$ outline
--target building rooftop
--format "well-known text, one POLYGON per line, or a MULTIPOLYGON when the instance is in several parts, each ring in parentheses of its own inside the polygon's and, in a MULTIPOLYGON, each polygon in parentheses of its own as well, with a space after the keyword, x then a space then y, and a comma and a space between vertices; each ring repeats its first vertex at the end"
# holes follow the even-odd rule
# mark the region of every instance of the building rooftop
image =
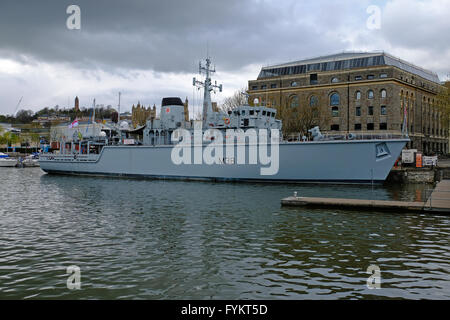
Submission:
POLYGON ((374 66, 394 66, 406 71, 417 75, 425 79, 432 81, 436 83, 440 83, 439 77, 433 72, 414 65, 384 52, 344 52, 330 55, 317 57, 281 64, 265 67, 263 67, 258 77, 258 79, 305 73, 316 71, 327 71, 353 69, 374 66))

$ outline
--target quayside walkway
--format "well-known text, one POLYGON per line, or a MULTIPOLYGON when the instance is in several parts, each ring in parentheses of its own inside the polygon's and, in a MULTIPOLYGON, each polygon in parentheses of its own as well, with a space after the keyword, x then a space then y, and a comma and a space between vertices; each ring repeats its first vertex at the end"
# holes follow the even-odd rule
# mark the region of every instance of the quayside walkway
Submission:
POLYGON ((338 198, 299 197, 295 195, 290 197, 284 198, 281 201, 282 206, 292 206, 296 207, 301 206, 329 208, 344 209, 367 210, 382 211, 405 212, 428 212, 450 214, 450 180, 444 180, 439 182, 426 202, 389 201, 381 200, 352 199, 338 198))

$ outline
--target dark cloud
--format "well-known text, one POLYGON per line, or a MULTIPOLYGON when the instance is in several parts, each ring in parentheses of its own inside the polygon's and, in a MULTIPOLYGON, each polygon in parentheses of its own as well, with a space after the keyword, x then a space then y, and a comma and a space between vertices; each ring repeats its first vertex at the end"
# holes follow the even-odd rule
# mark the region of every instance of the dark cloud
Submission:
POLYGON ((294 15, 294 7, 299 6, 295 1, 290 5, 281 6, 276 2, 231 0, 223 1, 202 0, 190 1, 173 0, 157 1, 35 1, 28 3, 17 3, 17 1, 2 0, 0 7, 0 51, 3 56, 13 56, 20 60, 20 55, 44 61, 69 63, 80 68, 101 68, 107 70, 114 68, 149 69, 164 72, 171 71, 192 72, 196 61, 206 55, 207 46, 215 60, 228 70, 235 70, 251 63, 264 63, 268 58, 281 60, 289 58, 296 58, 322 51, 332 52, 344 48, 343 43, 330 38, 320 32, 320 27, 315 28, 304 17, 311 7, 305 7, 304 11, 300 9, 301 15, 294 15), (71 4, 78 4, 81 9, 81 30, 67 30, 66 25, 66 7, 71 4))

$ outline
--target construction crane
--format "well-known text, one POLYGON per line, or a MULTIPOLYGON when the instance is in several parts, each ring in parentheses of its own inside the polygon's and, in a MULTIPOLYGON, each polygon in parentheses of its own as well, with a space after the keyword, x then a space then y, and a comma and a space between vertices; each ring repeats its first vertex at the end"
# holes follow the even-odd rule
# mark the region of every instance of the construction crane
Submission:
POLYGON ((13 116, 14 118, 16 114, 22 101, 23 97, 23 95, 19 100, 16 106, 14 113, 13 112, 13 116))

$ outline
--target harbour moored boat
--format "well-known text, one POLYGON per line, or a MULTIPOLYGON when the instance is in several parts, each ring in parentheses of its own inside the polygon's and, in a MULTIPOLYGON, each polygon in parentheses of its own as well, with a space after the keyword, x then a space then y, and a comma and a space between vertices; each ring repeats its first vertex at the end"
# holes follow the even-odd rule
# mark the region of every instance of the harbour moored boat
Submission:
POLYGON ((0 167, 15 167, 17 163, 17 160, 14 158, 9 157, 7 154, 3 153, 0 152, 0 167))
POLYGON ((21 162, 24 167, 39 167, 39 158, 38 154, 33 154, 26 157, 26 158, 21 161, 23 162, 21 162))

